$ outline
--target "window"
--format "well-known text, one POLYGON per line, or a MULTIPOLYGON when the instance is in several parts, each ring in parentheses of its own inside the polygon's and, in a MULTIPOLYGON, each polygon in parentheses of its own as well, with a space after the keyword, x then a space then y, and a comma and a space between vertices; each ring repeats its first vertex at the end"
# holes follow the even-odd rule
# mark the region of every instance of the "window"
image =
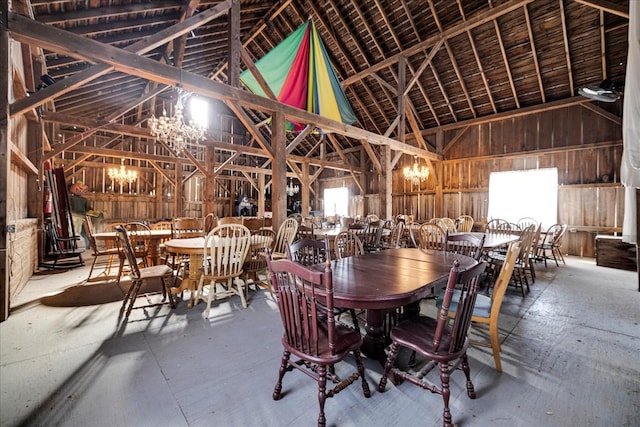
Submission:
POLYGON ((557 223, 558 181, 557 168, 522 171, 496 172, 490 174, 489 185, 489 193, 488 216, 489 220, 499 218, 515 223, 522 217, 531 217, 542 223, 544 228, 557 223))
POLYGON ((349 195, 348 188, 344 187, 337 188, 329 188, 324 190, 324 215, 327 216, 333 215, 348 216, 348 201, 349 195))
POLYGON ((191 118, 195 124, 200 125, 206 129, 208 128, 208 105, 207 101, 201 98, 191 97, 189 100, 189 105, 191 118))

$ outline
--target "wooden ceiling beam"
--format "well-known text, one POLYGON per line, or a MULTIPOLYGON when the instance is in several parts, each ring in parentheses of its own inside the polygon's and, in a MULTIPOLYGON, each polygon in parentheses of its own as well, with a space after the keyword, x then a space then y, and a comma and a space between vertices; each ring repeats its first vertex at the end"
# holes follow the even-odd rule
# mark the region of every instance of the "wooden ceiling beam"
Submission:
MULTIPOLYGON (((336 152, 340 157, 343 160, 344 164, 350 166, 350 164, 348 160, 344 154, 334 135, 330 134, 326 134, 329 140, 333 146, 336 152)), ((356 174, 356 172, 353 167, 350 167, 349 171, 355 183, 358 187, 360 191, 360 194, 365 194, 366 192, 361 183, 360 184, 360 180, 356 174)))
MULTIPOLYGON (((25 97, 11 104, 9 113, 12 117, 31 108, 35 108, 49 101, 73 90, 111 71, 115 68, 107 64, 95 64, 87 69, 65 79, 61 79, 51 86, 46 87, 29 97, 25 97)), ((212 8, 185 21, 164 29, 125 48, 126 51, 142 55, 173 39, 189 32, 225 13, 230 5, 230 0, 226 0, 212 8)))
MULTIPOLYGON (((575 0, 576 2, 616 15, 624 18, 629 19, 629 10, 623 6, 611 2, 606 0, 575 0)), ((632 0, 630 1, 636 1, 632 0)))
POLYGON ((569 44, 568 36, 568 32, 564 7, 564 0, 558 0, 560 12, 559 13, 561 18, 564 48, 565 55, 566 61, 568 78, 569 88, 570 93, 572 96, 575 92, 574 87, 573 76, 569 44))
POLYGON ((294 120, 320 127, 324 130, 335 132, 357 140, 365 139, 374 144, 388 145, 393 149, 435 160, 441 159, 438 155, 371 132, 280 103, 206 78, 111 46, 106 46, 98 42, 34 21, 15 13, 10 13, 8 26, 13 37, 21 41, 27 42, 54 51, 60 50, 96 62, 105 62, 120 71, 165 84, 172 85, 182 82, 183 89, 225 101, 237 101, 247 108, 251 108, 272 114, 277 111, 294 120))
MULTIPOLYGON (((466 33, 474 55, 475 61, 477 66, 488 98, 494 114, 497 114, 497 109, 486 75, 480 56, 477 49, 473 35, 470 29, 468 29, 464 32, 466 33)), ((461 0, 457 0, 457 4, 464 23, 468 21, 467 20, 462 5, 461 0)), ((522 6, 527 6, 527 3, 522 6)))
MULTIPOLYGON (((91 8, 80 10, 65 10, 64 13, 56 13, 46 14, 39 16, 38 20, 44 23, 51 24, 61 24, 67 22, 72 22, 102 18, 111 18, 124 16, 137 13, 163 12, 172 7, 176 9, 182 6, 177 6, 175 1, 164 0, 140 4, 129 4, 126 6, 116 6, 95 8, 91 8)), ((34 4, 33 0, 31 3, 34 4)))
POLYGON ((377 71, 391 66, 396 63, 401 56, 410 57, 432 46, 440 39, 447 39, 455 37, 465 32, 482 25, 490 21, 513 11, 535 0, 514 0, 502 4, 489 10, 480 13, 460 24, 452 26, 444 32, 430 37, 414 45, 371 66, 367 69, 354 75, 343 81, 343 86, 348 86, 377 71))
POLYGON ((240 121, 242 123, 258 144, 269 156, 273 158, 274 154, 273 149, 268 141, 264 137, 254 123, 242 109, 241 105, 236 105, 236 102, 230 101, 226 101, 225 103, 236 115, 240 121))
POLYGON ((528 35, 530 43, 531 54, 533 59, 539 88, 541 96, 542 103, 546 103, 546 96, 543 83, 542 78, 535 41, 533 34, 530 16, 527 4, 523 8, 523 10, 527 26, 528 35))
POLYGON ((520 108, 520 104, 514 82, 510 67, 510 63, 506 53, 506 49, 505 49, 500 28, 497 20, 493 20, 494 28, 498 42, 508 80, 516 106, 516 108, 520 108))

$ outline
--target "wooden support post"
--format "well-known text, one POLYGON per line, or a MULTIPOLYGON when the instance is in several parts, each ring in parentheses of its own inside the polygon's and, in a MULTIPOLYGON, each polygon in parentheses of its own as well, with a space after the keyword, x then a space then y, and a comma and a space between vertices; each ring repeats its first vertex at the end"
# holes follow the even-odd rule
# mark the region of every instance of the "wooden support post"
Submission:
POLYGON ((44 131, 42 122, 27 121, 27 146, 28 158, 38 169, 37 175, 33 176, 30 175, 27 183, 29 196, 27 210, 27 216, 31 218, 37 218, 37 247, 38 265, 42 261, 40 258, 44 255, 44 241, 43 237, 44 223, 44 214, 43 205, 44 197, 43 193, 44 185, 44 177, 42 165, 44 152, 43 147, 43 137, 44 131))
POLYGON ((273 175, 272 186, 272 212, 273 216, 272 221, 273 228, 276 232, 286 218, 287 208, 286 179, 286 149, 285 118, 284 113, 276 111, 272 117, 272 128, 271 145, 274 152, 274 160, 272 170, 273 175))
POLYGON ((308 162, 303 162, 301 165, 301 186, 300 190, 301 198, 301 213, 303 217, 309 216, 310 192, 309 164, 308 162))
POLYGON ((390 146, 384 146, 384 182, 383 189, 384 193, 382 199, 383 204, 384 208, 384 218, 388 219, 392 218, 392 199, 393 181, 392 158, 392 152, 390 146))
POLYGON ((213 212, 215 216, 216 194, 215 189, 216 189, 215 166, 215 151, 213 146, 207 146, 205 150, 206 176, 205 174, 205 193, 204 198, 205 202, 203 215, 206 215, 213 212))
POLYGON ((257 213, 257 217, 264 217, 265 207, 265 173, 259 173, 257 177, 258 182, 257 213))
POLYGON ((228 81, 229 86, 239 87, 240 61, 240 49, 242 48, 240 42, 240 0, 233 0, 228 15, 229 27, 228 38, 229 36, 228 81))
POLYGON ((184 202, 183 198, 184 196, 182 172, 182 166, 180 163, 176 163, 175 177, 175 181, 174 192, 175 190, 174 199, 174 217, 181 217, 185 216, 184 207, 184 202))
POLYGON ((397 104, 398 114, 400 118, 398 124, 397 133, 398 137, 396 139, 403 143, 405 139, 406 125, 406 103, 404 93, 406 82, 406 60, 404 56, 400 55, 398 59, 398 81, 397 104))

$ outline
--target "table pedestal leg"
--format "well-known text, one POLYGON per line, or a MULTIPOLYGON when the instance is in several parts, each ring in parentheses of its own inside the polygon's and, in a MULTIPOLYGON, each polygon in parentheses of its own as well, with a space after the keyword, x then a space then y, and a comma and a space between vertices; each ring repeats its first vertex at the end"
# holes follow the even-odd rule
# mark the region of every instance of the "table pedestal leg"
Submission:
POLYGON ((192 308, 194 304, 194 296, 196 287, 200 277, 203 254, 190 254, 189 267, 189 276, 182 279, 180 286, 176 288, 172 288, 171 291, 174 295, 182 292, 185 290, 189 290, 189 297, 188 308, 192 308))
POLYGON ((368 309, 366 315, 367 320, 366 327, 366 333, 363 339, 361 350, 364 355, 368 357, 379 361, 383 366, 386 360, 384 328, 384 310, 378 310, 368 309))

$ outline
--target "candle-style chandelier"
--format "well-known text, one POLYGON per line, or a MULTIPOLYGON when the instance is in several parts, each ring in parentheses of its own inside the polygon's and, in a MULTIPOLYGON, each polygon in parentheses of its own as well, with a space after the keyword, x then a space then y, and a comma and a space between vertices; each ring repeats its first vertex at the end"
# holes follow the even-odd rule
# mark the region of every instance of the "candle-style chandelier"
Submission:
POLYGON ((418 185, 423 181, 427 179, 429 175, 429 169, 425 166, 418 166, 418 157, 414 155, 414 163, 412 168, 407 166, 403 170, 403 172, 405 179, 410 180, 413 184, 418 185))
POLYGON ((205 129, 202 125, 190 120, 188 125, 184 121, 184 101, 190 94, 185 94, 182 89, 178 87, 178 99, 173 112, 173 116, 168 117, 163 105, 163 115, 157 119, 154 114, 148 121, 148 126, 153 136, 170 146, 177 153, 182 152, 186 147, 187 143, 196 143, 200 140, 204 139, 205 129))
POLYGON ((108 175, 111 180, 116 181, 123 183, 128 183, 130 186, 137 178, 137 172, 130 170, 126 170, 124 163, 125 159, 121 159, 121 164, 120 168, 109 168, 107 172, 108 175))
POLYGON ((286 188, 287 195, 291 197, 292 196, 299 193, 300 189, 300 187, 296 184, 295 186, 293 183, 291 177, 286 188))

